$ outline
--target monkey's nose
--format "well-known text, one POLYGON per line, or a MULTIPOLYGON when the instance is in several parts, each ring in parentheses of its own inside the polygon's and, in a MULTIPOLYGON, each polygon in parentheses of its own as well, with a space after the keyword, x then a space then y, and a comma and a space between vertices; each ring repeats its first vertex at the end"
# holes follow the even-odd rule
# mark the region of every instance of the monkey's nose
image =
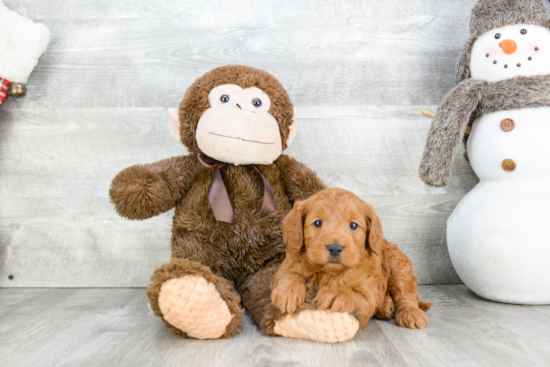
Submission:
POLYGON ((512 54, 517 50, 517 46, 516 42, 510 39, 505 39, 507 40, 502 41, 499 45, 505 54, 512 54))
POLYGON ((342 253, 343 249, 344 249, 342 245, 338 244, 329 244, 327 247, 327 249, 331 256, 336 257, 337 257, 342 253))

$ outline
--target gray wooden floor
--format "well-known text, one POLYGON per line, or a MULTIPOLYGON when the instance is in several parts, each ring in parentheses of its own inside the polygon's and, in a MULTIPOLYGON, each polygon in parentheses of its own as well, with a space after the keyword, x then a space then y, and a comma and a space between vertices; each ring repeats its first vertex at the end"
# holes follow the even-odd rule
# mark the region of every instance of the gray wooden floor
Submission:
POLYGON ((240 336, 227 340, 205 341, 182 339, 170 333, 148 308, 144 289, 0 289, 0 365, 4 367, 19 366, 245 366, 498 366, 550 366, 550 307, 506 305, 483 300, 477 297, 463 285, 426 285, 419 288, 422 299, 434 301, 434 307, 429 312, 429 326, 420 332, 398 327, 394 321, 371 320, 367 329, 360 331, 353 341, 334 345, 264 336, 247 316, 240 336))

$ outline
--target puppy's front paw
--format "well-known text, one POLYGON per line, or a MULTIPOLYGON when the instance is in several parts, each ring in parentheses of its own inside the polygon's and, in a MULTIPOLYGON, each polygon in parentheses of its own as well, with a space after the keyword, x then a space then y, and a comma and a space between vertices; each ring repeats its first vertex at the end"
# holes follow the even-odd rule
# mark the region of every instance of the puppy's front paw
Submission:
POLYGON ((354 311, 355 307, 353 300, 347 293, 343 292, 336 288, 332 288, 326 287, 319 290, 316 296, 313 301, 317 306, 318 309, 322 310, 329 309, 334 312, 351 313, 354 311))
POLYGON ((386 295, 383 302, 376 311, 376 317, 380 319, 386 320, 390 320, 392 319, 395 308, 393 300, 389 295, 386 295))
POLYGON ((397 308, 395 315, 396 322, 399 326, 414 329, 421 329, 425 328, 428 324, 428 319, 426 313, 420 309, 416 307, 407 306, 403 306, 397 308))
POLYGON ((305 284, 301 283, 294 283, 287 286, 280 286, 276 287, 272 290, 271 297, 272 303, 278 308, 282 311, 288 313, 293 313, 300 306, 304 303, 306 295, 306 288, 305 284))
POLYGON ((351 295, 346 292, 342 292, 337 295, 333 300, 330 309, 332 312, 351 313, 355 312, 356 306, 355 301, 351 295))
POLYGON ((334 299, 337 295, 337 292, 330 288, 321 288, 317 293, 314 299, 313 298, 313 302, 317 307, 317 309, 321 310, 325 310, 330 308, 334 299))

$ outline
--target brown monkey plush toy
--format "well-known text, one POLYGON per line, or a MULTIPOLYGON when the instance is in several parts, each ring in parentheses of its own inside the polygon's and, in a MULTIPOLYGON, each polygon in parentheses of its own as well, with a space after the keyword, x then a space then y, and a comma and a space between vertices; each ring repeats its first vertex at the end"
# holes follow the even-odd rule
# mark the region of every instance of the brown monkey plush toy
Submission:
POLYGON ((132 166, 119 173, 112 182, 110 195, 118 213, 126 218, 140 220, 152 217, 175 207, 171 242, 172 260, 155 271, 147 291, 152 309, 176 335, 202 339, 211 339, 236 335, 240 331, 243 315, 241 303, 265 334, 276 335, 276 322, 295 322, 285 328, 295 331, 289 335, 299 337, 302 329, 321 324, 342 323, 341 319, 320 311, 300 320, 276 319, 277 312, 270 299, 270 283, 286 252, 282 237, 282 221, 296 201, 305 199, 325 188, 314 172, 299 162, 281 153, 291 144, 296 132, 296 117, 290 98, 280 82, 265 71, 245 66, 223 66, 208 72, 193 83, 187 91, 179 107, 179 112, 170 111, 170 130, 175 138, 186 146, 191 155, 170 158, 156 163, 132 166))

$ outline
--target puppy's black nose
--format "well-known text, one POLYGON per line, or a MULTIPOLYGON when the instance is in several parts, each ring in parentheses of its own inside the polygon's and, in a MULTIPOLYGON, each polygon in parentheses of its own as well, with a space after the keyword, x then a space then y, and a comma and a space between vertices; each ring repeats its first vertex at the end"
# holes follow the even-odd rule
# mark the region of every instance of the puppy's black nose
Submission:
POLYGON ((336 257, 340 255, 343 250, 344 249, 342 245, 338 244, 331 244, 327 246, 327 250, 328 250, 331 256, 336 257))

